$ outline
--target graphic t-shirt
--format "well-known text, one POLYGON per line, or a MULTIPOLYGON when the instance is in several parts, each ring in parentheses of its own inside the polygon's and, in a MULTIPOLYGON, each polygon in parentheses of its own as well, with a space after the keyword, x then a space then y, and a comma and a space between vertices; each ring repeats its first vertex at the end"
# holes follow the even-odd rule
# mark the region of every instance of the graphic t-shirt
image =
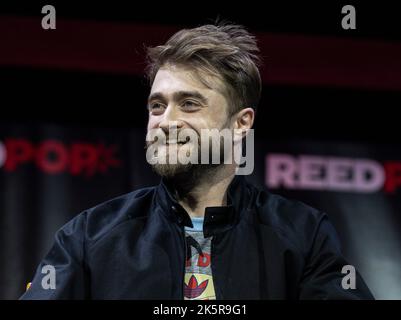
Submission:
POLYGON ((211 268, 211 241, 212 237, 204 238, 203 231, 203 218, 191 218, 194 228, 185 227, 186 247, 186 267, 184 283, 184 300, 216 300, 211 268))

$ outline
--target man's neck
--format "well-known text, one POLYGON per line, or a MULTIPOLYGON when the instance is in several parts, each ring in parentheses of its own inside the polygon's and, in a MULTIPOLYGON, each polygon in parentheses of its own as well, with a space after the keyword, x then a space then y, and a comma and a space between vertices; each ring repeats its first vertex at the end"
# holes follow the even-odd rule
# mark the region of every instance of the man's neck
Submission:
POLYGON ((230 167, 224 166, 200 176, 195 183, 192 184, 190 188, 180 192, 177 190, 176 196, 179 203, 188 213, 192 217, 203 217, 207 207, 218 206, 223 206, 227 205, 227 190, 234 177, 235 173, 230 167))

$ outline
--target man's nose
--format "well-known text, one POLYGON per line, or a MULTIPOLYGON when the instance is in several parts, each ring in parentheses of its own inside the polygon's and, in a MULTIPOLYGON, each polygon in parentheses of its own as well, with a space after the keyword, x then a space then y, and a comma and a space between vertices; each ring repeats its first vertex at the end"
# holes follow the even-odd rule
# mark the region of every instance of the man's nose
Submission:
POLYGON ((166 109, 162 116, 162 118, 160 122, 158 127, 162 129, 164 132, 168 132, 170 130, 178 129, 183 127, 184 122, 180 119, 179 114, 179 113, 174 107, 174 106, 169 105, 166 109))

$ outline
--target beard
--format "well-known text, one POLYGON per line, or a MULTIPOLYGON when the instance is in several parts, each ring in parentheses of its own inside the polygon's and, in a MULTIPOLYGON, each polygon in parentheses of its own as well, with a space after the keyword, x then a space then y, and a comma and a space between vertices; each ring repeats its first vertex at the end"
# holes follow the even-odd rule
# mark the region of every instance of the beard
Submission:
POLYGON ((195 165, 191 163, 185 164, 175 163, 177 164, 169 164, 171 163, 162 164, 156 163, 158 164, 153 164, 152 167, 153 171, 155 172, 162 177, 168 178, 174 178, 172 177, 187 175, 193 173, 195 170, 195 165))
MULTIPOLYGON (((211 139, 209 142, 209 148, 208 152, 209 158, 207 163, 201 163, 201 154, 202 150, 201 145, 201 138, 198 134, 197 145, 197 149, 192 140, 183 144, 177 144, 174 152, 186 152, 187 156, 193 154, 198 158, 198 163, 182 163, 178 161, 171 161, 169 145, 159 143, 158 148, 161 146, 166 158, 165 163, 159 163, 151 164, 153 171, 159 175, 169 180, 180 180, 181 183, 190 184, 206 174, 212 174, 224 164, 224 159, 227 158, 227 150, 225 150, 223 140, 220 141, 220 147, 217 151, 218 163, 212 163, 213 153, 217 153, 212 147, 211 139), (186 148, 183 150, 179 148, 186 148)), ((146 148, 159 142, 147 141, 145 149, 146 148)), ((168 136, 165 140, 168 141, 168 136)), ((173 157, 176 160, 177 156, 173 157)))

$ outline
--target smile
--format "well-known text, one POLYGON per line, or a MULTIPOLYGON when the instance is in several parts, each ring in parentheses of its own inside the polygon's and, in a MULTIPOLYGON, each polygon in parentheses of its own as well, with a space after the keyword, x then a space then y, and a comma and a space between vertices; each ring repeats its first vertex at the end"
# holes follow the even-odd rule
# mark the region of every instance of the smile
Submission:
POLYGON ((187 143, 187 141, 166 141, 166 145, 172 145, 174 144, 183 145, 187 143))

